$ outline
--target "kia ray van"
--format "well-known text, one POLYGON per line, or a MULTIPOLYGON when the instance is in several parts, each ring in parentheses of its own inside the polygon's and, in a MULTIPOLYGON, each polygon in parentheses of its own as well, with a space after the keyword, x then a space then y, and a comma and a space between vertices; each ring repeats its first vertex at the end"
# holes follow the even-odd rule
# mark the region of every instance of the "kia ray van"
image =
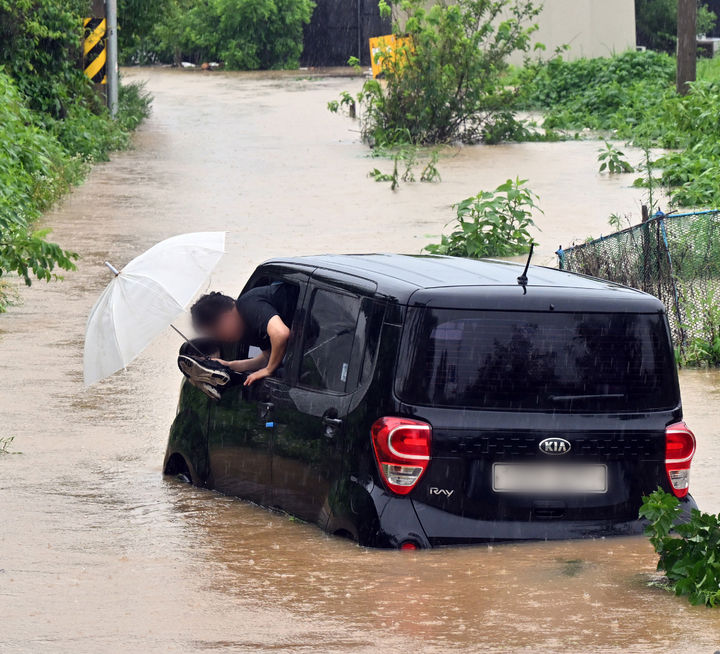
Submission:
MULTIPOLYGON (((273 376, 246 388, 237 383, 214 402, 188 383, 182 385, 177 415, 170 431, 163 472, 293 515, 365 546, 407 549, 519 539, 559 539, 641 533, 638 511, 643 496, 660 487, 678 497, 686 511, 696 506, 687 489, 696 440, 684 422, 673 349, 664 307, 655 297, 623 286, 554 269, 530 266, 525 280, 521 264, 445 257, 378 254, 313 256, 271 260, 257 269, 244 289, 271 284, 286 284, 296 300, 289 345, 282 367, 273 376)), ((252 354, 239 345, 223 348, 223 359, 241 358, 252 354)))

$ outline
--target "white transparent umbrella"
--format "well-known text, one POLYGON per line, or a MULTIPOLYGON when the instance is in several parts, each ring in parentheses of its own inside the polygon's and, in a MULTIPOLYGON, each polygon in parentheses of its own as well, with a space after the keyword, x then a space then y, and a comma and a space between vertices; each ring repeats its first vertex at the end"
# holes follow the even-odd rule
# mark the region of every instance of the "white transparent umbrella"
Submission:
POLYGON ((115 276, 92 308, 87 322, 84 351, 84 382, 89 386, 125 367, 149 345, 153 339, 169 327, 186 309, 192 299, 200 291, 225 251, 225 232, 199 232, 174 236, 157 244, 130 262, 120 271, 106 263, 115 276))

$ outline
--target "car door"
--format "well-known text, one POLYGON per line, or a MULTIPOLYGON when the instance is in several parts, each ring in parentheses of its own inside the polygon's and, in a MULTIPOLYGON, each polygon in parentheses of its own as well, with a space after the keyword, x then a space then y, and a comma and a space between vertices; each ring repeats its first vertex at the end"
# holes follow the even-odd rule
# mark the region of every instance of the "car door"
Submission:
POLYGON ((313 277, 307 289, 302 333, 291 383, 283 386, 270 382, 268 386, 268 402, 271 406, 274 428, 272 467, 273 504, 298 517, 323 525, 327 518, 327 502, 333 480, 340 467, 345 418, 358 377, 353 355, 358 321, 364 294, 375 289, 359 280, 342 289, 318 277, 313 277))
POLYGON ((255 419, 256 409, 248 399, 246 390, 239 384, 224 391, 222 397, 211 409, 208 422, 208 455, 210 471, 210 485, 223 493, 240 497, 261 504, 266 503, 270 485, 271 462, 270 437, 255 428, 255 419))
MULTIPOLYGON (((247 388, 240 382, 225 390, 221 400, 215 404, 209 419, 209 431, 208 448, 213 487, 227 494, 235 495, 263 505, 269 505, 271 501, 271 464, 274 430, 267 419, 268 413, 264 384, 258 382, 247 388)), ((260 267, 245 287, 244 291, 261 286, 273 284, 286 284, 291 288, 296 307, 292 321, 290 341, 283 364, 269 381, 282 385, 287 371, 292 368, 291 359, 297 331, 298 307, 302 305, 309 273, 302 270, 276 265, 260 267)), ((257 354, 245 348, 241 353, 243 358, 257 354)))

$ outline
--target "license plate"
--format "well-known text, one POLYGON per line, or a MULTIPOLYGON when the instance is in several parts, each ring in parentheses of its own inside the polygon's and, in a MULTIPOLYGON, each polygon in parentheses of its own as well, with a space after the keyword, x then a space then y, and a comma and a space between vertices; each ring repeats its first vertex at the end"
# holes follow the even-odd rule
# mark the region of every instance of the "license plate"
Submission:
POLYGON ((560 494, 607 493, 607 466, 602 464, 513 464, 495 463, 493 467, 493 491, 500 492, 539 494, 547 493, 560 494))

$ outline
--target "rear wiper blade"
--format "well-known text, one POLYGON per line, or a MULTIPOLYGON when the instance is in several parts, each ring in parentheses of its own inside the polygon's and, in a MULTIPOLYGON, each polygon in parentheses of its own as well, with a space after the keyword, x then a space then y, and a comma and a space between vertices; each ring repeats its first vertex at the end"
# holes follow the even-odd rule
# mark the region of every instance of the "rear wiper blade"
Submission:
POLYGON ((627 396, 624 394, 586 394, 584 395, 554 395, 549 397, 553 401, 570 401, 582 399, 622 399, 627 396))

